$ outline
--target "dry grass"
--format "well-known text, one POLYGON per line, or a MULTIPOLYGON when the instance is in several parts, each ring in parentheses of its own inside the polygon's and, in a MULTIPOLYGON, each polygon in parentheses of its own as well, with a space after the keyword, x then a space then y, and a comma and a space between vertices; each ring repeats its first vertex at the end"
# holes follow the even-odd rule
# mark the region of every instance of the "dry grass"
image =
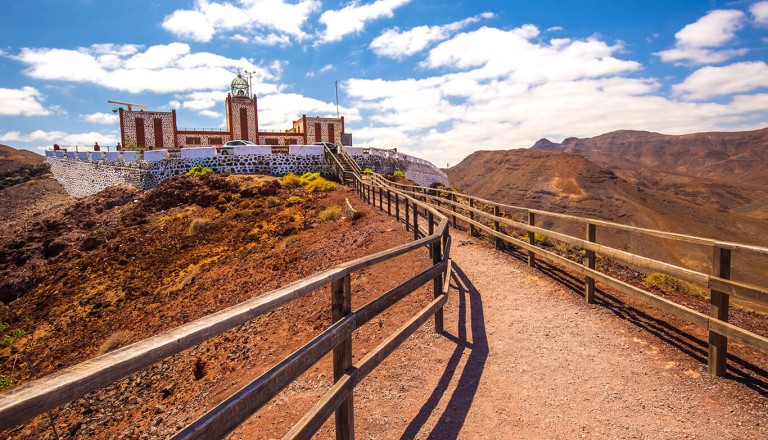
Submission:
POLYGON ((302 185, 301 178, 295 174, 291 173, 288 173, 280 179, 281 186, 286 187, 298 187, 302 185))
POLYGON ((127 331, 122 330, 112 334, 104 343, 102 343, 98 350, 98 354, 101 355, 126 345, 130 342, 131 337, 131 333, 127 331))
POLYGON ((188 231, 190 235, 196 234, 204 229, 208 225, 209 221, 208 219, 200 218, 194 218, 191 223, 188 231))
POLYGON ((652 273, 646 277, 645 281, 651 286, 664 291, 672 291, 683 294, 706 297, 707 295, 692 285, 683 281, 677 279, 665 274, 659 273, 652 273))
POLYGON ((342 208, 336 205, 331 205, 322 211, 318 214, 318 218, 323 221, 336 221, 342 218, 343 214, 342 208))

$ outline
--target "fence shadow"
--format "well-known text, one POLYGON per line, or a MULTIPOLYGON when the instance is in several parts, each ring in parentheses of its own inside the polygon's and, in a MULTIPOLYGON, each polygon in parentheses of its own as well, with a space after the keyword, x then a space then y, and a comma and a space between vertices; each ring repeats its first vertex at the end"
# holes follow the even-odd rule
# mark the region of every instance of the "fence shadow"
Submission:
POLYGON ((460 375, 444 411, 440 416, 434 428, 428 435, 427 439, 456 439, 464 423, 478 388, 489 352, 486 332, 481 294, 463 270, 454 262, 452 269, 452 280, 457 291, 458 303, 457 336, 444 331, 443 335, 457 344, 436 387, 402 435, 400 439, 411 439, 417 436, 444 397, 459 367, 459 362, 468 350, 469 354, 465 365, 458 371, 460 375), (471 336, 471 343, 468 336, 468 329, 471 336))
MULTIPOLYGON (((625 303, 620 299, 602 289, 596 288, 595 304, 604 307, 623 320, 648 333, 685 354, 700 363, 707 364, 708 360, 708 342, 696 336, 686 332, 663 320, 652 316, 625 303)), ((768 397, 768 371, 729 352, 726 377, 746 386, 764 397, 768 397)), ((548 277, 567 289, 580 296, 584 296, 584 280, 555 265, 541 259, 536 259, 536 268, 548 277)), ((527 262, 527 254, 517 250, 508 250, 507 253, 523 262, 527 262)))

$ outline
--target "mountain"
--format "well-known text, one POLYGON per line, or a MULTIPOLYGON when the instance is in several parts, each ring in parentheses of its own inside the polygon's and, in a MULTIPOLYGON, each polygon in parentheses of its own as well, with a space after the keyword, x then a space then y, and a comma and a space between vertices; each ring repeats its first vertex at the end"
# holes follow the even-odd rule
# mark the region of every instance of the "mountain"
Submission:
POLYGON ((578 154, 613 171, 619 176, 636 185, 674 194, 688 201, 701 206, 715 206, 722 210, 756 218, 768 219, 768 149, 768 128, 743 132, 716 132, 681 135, 666 135, 650 132, 622 130, 590 138, 569 138, 558 144, 545 139, 539 141, 530 149, 538 151, 558 151, 578 154))
MULTIPOLYGON (((539 150, 477 151, 447 171, 450 181, 461 192, 507 204, 595 218, 636 226, 758 245, 766 245, 765 232, 768 228, 768 219, 729 212, 716 205, 704 204, 670 192, 624 178, 619 173, 598 164, 578 154, 556 151, 539 150)), ((666 241, 645 238, 639 241, 634 234, 610 233, 605 228, 598 228, 598 241, 609 245, 678 264, 686 264, 703 271, 709 271, 711 253, 701 247, 675 245, 666 241)), ((545 226, 580 236, 584 234, 583 225, 539 217, 545 226)), ((749 272, 747 266, 733 269, 741 274, 749 272)), ((540 140, 537 145, 547 147, 546 143, 540 140)), ((568 146, 575 140, 560 144, 568 146)))

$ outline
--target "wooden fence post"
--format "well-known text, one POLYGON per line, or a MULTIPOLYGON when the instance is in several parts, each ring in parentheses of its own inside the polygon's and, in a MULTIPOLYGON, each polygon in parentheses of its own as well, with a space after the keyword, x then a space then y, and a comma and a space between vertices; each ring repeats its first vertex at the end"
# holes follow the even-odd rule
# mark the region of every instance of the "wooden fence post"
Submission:
POLYGON ((381 187, 379 187, 379 207, 383 212, 383 188, 381 187))
MULTIPOLYGON (((476 234, 474 225, 470 223, 470 236, 474 237, 476 234)), ((475 206, 475 202, 474 198, 470 198, 469 200, 470 204, 470 208, 474 208, 475 206)), ((470 220, 474 220, 475 218, 475 214, 472 210, 469 213, 470 220)))
MULTIPOLYGON (((331 285, 332 319, 334 323, 351 313, 351 285, 350 276, 346 275, 342 278, 332 281, 331 285)), ((348 396, 335 412, 336 434, 337 440, 354 439, 354 418, 353 395, 348 396)), ((333 350, 334 381, 338 381, 352 365, 352 339, 351 334, 333 350)))
MULTIPOLYGON (((595 287, 595 279, 587 275, 585 278, 585 298, 587 303, 594 303, 595 287)), ((587 222, 586 227, 586 240, 590 242, 595 242, 596 238, 596 225, 587 222)), ((586 250, 586 259, 587 267, 591 269, 595 269, 596 261, 596 256, 594 251, 586 250)))
POLYGON ((406 231, 410 231, 410 213, 409 202, 408 198, 405 198, 405 219, 406 231))
POLYGON ((400 209, 399 194, 397 193, 395 193, 395 211, 396 221, 400 222, 399 221, 400 217, 400 209))
MULTIPOLYGON (((724 376, 726 372, 727 344, 727 337, 717 334, 710 330, 709 333, 709 342, 708 365, 711 376, 724 376)), ((730 279, 731 259, 731 250, 713 247, 713 275, 720 278, 726 279, 730 279)), ((725 293, 714 290, 710 290, 710 316, 719 320, 727 322, 729 309, 729 295, 725 293)))
MULTIPOLYGON (((455 214, 456 210, 456 207, 453 203, 451 206, 451 210, 454 214, 452 217, 452 224, 453 228, 457 228, 457 218, 455 214)), ((457 202, 456 195, 454 192, 450 193, 451 200, 455 203, 457 202)))
MULTIPOLYGON (((432 244, 432 260, 434 266, 442 262, 442 253, 441 240, 438 240, 432 244)), ((434 314, 434 328, 436 333, 442 333, 444 329, 444 316, 442 307, 434 314)), ((443 274, 441 273, 434 278, 433 285, 433 297, 437 298, 442 294, 443 288, 443 274)), ((450 280, 446 280, 445 282, 450 282, 450 280)))
MULTIPOLYGON (((433 225, 434 218, 433 214, 430 210, 426 212, 427 217, 428 229, 428 235, 432 235, 434 231, 434 223, 433 225)), ((430 246, 429 249, 429 254, 431 258, 434 258, 434 254, 435 248, 434 246, 430 246)))
POLYGON ((387 212, 391 217, 391 193, 390 189, 387 189, 387 212))
MULTIPOLYGON (((495 218, 493 222, 493 227, 496 232, 500 232, 500 223, 497 218, 500 217, 500 208, 498 205, 494 205, 494 216, 495 218)), ((500 250, 502 249, 502 241, 499 237, 495 237, 495 249, 500 250)))
MULTIPOLYGON (((528 250, 528 265, 531 267, 535 267, 535 252, 528 250)), ((528 224, 534 227, 535 223, 535 213, 528 211, 528 224)), ((529 243, 532 245, 535 245, 535 232, 528 232, 527 234, 529 243)))
POLYGON ((413 203, 412 207, 413 209, 412 216, 413 226, 412 224, 414 235, 414 240, 420 239, 419 238, 418 217, 419 217, 418 206, 416 203, 413 203))

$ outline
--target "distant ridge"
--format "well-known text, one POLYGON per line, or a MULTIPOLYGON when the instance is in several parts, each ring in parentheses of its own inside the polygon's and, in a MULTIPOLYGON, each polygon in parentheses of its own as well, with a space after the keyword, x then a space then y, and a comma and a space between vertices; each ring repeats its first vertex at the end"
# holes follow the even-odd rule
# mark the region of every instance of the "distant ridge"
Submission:
MULTIPOLYGON (((620 131, 588 139, 569 138, 558 144, 542 138, 533 148, 502 151, 477 151, 446 171, 452 184, 461 192, 507 204, 608 220, 630 225, 758 245, 768 245, 768 184, 764 183, 768 169, 768 129, 751 132, 670 136, 646 132, 620 131)), ((651 257, 681 261, 691 257, 661 246, 634 250, 651 257)), ((632 243, 617 236, 613 244, 632 247, 632 243)))
POLYGON ((680 135, 667 135, 643 131, 621 130, 590 138, 569 138, 560 143, 555 143, 543 138, 532 146, 530 150, 557 151, 579 154, 598 164, 611 169, 619 176, 636 185, 672 193, 700 206, 711 205, 724 210, 760 218, 768 218, 768 128, 742 132, 710 132, 680 135))

